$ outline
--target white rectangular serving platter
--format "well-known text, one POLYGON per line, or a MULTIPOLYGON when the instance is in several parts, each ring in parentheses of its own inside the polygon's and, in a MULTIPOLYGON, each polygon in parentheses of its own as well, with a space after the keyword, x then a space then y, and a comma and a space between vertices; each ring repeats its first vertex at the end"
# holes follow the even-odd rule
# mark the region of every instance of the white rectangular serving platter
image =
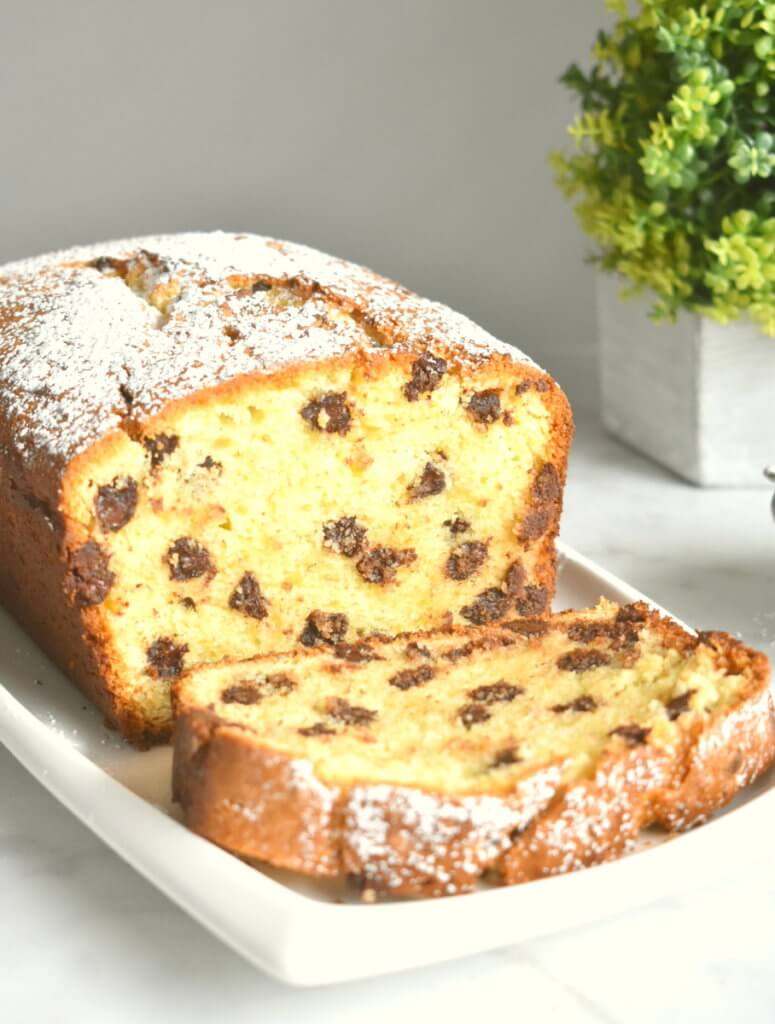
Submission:
MULTIPOLYGON (((775 839, 775 771, 771 771, 727 810, 705 826, 673 839, 656 832, 646 835, 636 852, 614 863, 509 888, 484 888, 471 894, 437 899, 361 904, 342 886, 251 865, 185 830, 170 799, 170 748, 141 753, 126 746, 8 616, 0 611, 0 741, 56 797, 111 848, 177 904, 246 959, 276 977, 295 985, 324 984, 411 968, 511 944, 592 921, 702 883, 767 855, 775 839)), ((593 605, 601 595, 622 603, 645 598, 640 593, 571 549, 561 545, 556 608, 593 605)))

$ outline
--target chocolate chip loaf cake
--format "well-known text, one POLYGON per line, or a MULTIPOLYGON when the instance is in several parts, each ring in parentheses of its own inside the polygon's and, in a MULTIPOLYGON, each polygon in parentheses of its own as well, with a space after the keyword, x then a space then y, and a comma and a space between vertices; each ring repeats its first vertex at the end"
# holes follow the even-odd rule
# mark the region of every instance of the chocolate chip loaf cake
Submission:
POLYGON ((61 253, 0 268, 0 600, 128 737, 140 745, 167 737, 171 729, 169 686, 188 665, 280 649, 356 644, 366 635, 543 613, 554 588, 554 547, 572 425, 568 405, 558 385, 519 351, 497 341, 466 319, 360 267, 296 246, 255 236, 214 233, 139 239, 61 253))
POLYGON ((175 793, 190 828, 237 853, 313 875, 352 874, 371 890, 412 895, 454 894, 471 889, 484 871, 512 884, 609 860, 631 848, 640 829, 655 822, 675 831, 701 822, 760 774, 775 757, 775 725, 767 659, 723 632, 693 635, 640 604, 618 607, 604 601, 595 609, 546 617, 506 619, 493 626, 414 634, 394 639, 331 643, 318 649, 194 669, 175 684, 178 713, 174 761, 175 793))

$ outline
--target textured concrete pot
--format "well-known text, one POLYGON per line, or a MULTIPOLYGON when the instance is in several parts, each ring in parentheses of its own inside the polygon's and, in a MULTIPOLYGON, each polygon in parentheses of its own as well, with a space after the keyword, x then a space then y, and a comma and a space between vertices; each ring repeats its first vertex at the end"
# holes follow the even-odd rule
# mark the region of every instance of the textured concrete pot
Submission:
POLYGON ((680 314, 676 324, 654 324, 648 317, 649 301, 638 298, 625 302, 617 297, 622 285, 614 276, 598 276, 599 355, 603 422, 611 433, 693 483, 705 486, 767 486, 762 470, 775 456, 775 340, 765 336, 746 321, 724 326, 693 314, 680 314))

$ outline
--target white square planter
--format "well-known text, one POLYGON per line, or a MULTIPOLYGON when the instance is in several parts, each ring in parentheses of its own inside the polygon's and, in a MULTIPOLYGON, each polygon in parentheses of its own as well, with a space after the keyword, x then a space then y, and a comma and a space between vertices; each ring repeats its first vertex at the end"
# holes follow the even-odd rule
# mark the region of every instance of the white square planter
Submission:
POLYGON ((618 296, 623 283, 614 276, 598 275, 599 353, 603 422, 610 432, 691 482, 706 486, 769 486, 762 475, 765 465, 775 462, 775 339, 764 336, 754 325, 743 321, 725 326, 703 317, 682 312, 675 324, 655 324, 648 318, 649 301, 642 297, 623 302, 618 296))

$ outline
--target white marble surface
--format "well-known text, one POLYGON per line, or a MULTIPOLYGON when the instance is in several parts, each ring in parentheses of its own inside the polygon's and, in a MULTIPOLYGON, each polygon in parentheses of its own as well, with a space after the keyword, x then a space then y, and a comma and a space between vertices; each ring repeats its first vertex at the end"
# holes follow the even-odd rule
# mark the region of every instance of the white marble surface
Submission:
MULTIPOLYGON (((127 867, 52 799, 4 750, 0 754, 0 1021, 12 1023, 161 1020, 171 1024, 207 1021, 327 1022, 458 1019, 593 1022, 772 1022, 775 1018, 775 882, 766 862, 742 876, 733 863, 717 884, 606 921, 508 949, 420 971, 317 990, 292 990, 259 974, 226 949, 127 867)), ((761 491, 697 491, 603 436, 594 421, 582 421, 573 457, 563 538, 696 625, 727 627, 772 652, 775 648, 775 525, 769 521, 768 495, 761 491)))

